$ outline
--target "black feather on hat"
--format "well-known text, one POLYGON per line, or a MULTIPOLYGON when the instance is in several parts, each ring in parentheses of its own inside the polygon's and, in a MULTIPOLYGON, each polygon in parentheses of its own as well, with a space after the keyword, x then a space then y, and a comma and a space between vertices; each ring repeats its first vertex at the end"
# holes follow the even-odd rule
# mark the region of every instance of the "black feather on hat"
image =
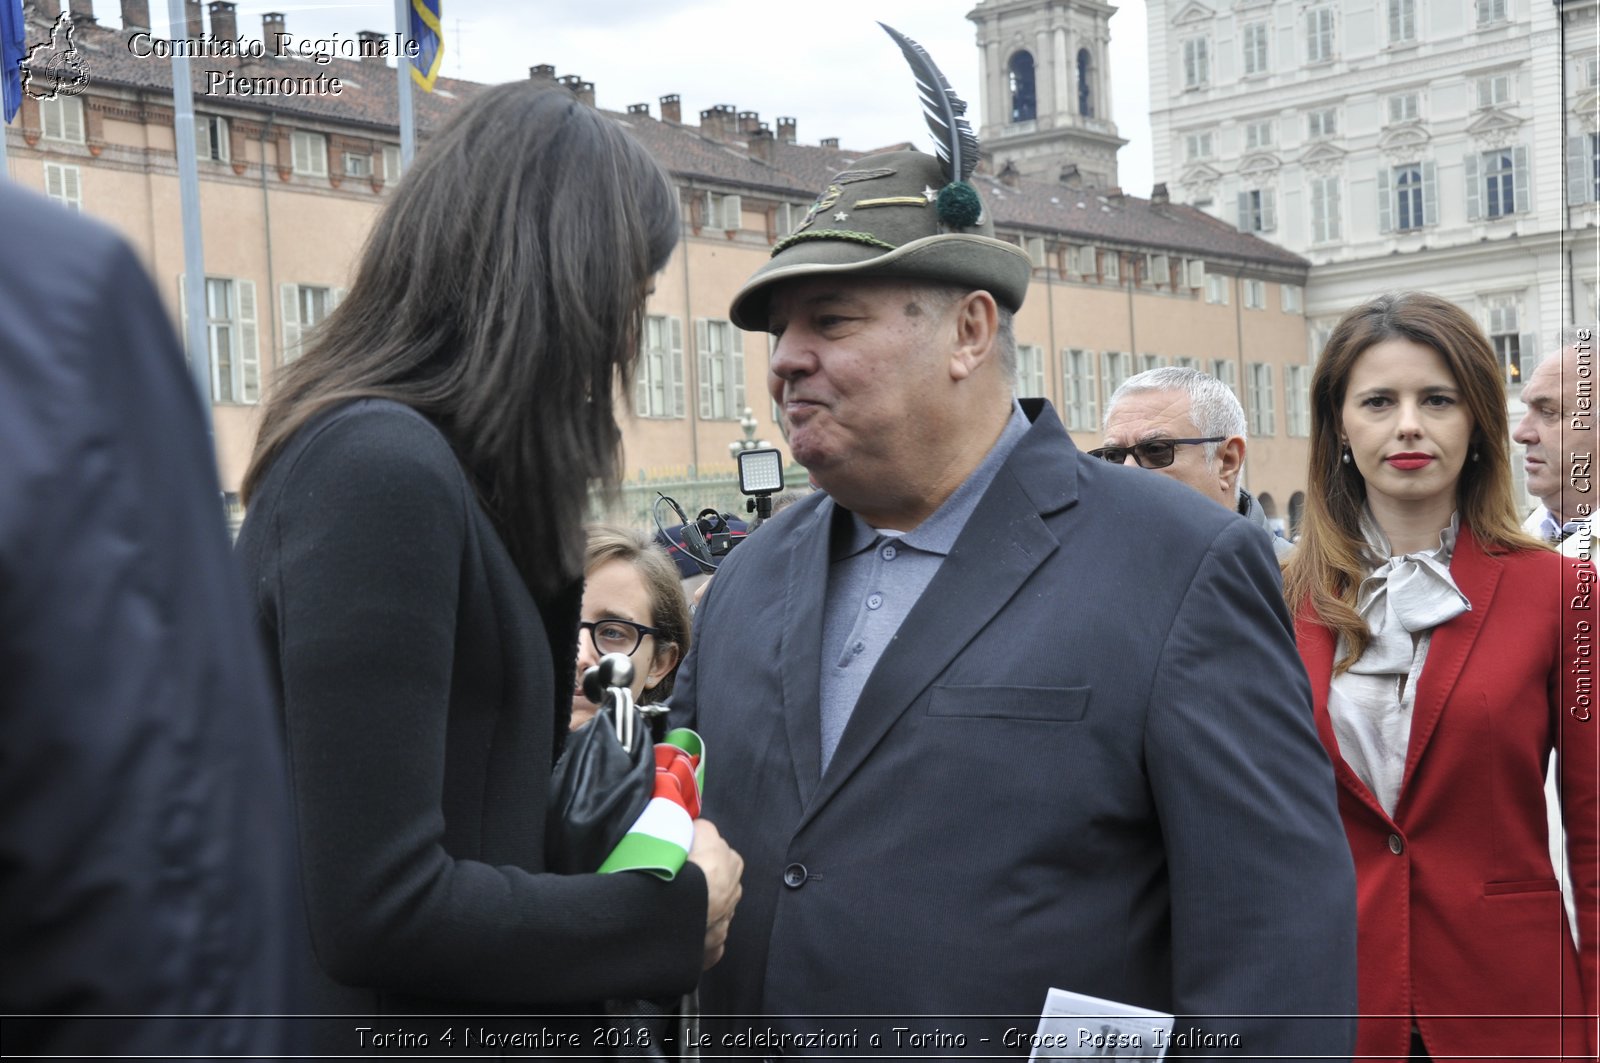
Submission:
POLYGON ((777 242, 770 260, 754 273, 734 297, 729 317, 743 330, 762 331, 766 329, 767 302, 772 286, 786 280, 826 274, 885 277, 989 291, 1000 305, 1014 311, 1022 305, 1032 268, 1025 251, 993 236, 993 224, 976 189, 967 181, 978 159, 978 141, 964 115, 966 106, 922 47, 884 24, 911 64, 936 145, 937 157, 914 151, 889 152, 864 158, 831 179, 794 232, 777 242))

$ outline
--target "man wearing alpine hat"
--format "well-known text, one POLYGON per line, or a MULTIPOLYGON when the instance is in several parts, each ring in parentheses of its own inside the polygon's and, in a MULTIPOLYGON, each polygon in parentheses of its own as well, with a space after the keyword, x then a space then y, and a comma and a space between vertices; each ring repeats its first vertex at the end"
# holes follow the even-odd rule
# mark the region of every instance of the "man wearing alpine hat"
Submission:
POLYGON ((917 70, 941 157, 906 150, 864 158, 829 181, 807 219, 737 293, 730 314, 740 327, 774 335, 769 386, 787 421, 792 451, 820 488, 729 555, 698 613, 693 649, 678 678, 674 713, 705 736, 717 777, 706 810, 745 857, 744 898, 723 959, 702 984, 708 1053, 898 1056, 1026 1053, 1050 987, 1176 1014, 1171 1051, 1330 1059, 1351 1050, 1356 1010, 1353 868, 1269 544, 1249 525, 1167 478, 1142 476, 1081 455, 1046 401, 1014 399, 1011 317, 1027 294, 1029 259, 999 239, 969 176, 977 148, 956 99, 920 48, 894 33, 917 70), (765 1016, 718 1024, 715 1015, 765 1016))

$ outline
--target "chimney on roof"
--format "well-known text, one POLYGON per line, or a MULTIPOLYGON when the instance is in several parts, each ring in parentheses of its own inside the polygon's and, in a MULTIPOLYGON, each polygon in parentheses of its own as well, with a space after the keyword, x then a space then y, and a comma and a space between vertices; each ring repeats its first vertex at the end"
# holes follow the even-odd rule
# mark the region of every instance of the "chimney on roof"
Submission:
POLYGON ((1062 166, 1058 179, 1061 184, 1070 188, 1084 188, 1085 185, 1077 164, 1070 163, 1062 166))
POLYGON ((121 9, 123 26, 124 30, 135 29, 151 30, 148 0, 121 0, 121 9))
POLYGON ((69 11, 75 24, 92 23, 96 21, 93 11, 92 0, 69 0, 69 11))
POLYGON ((681 124, 681 103, 680 96, 676 94, 664 95, 659 98, 661 119, 664 122, 670 122, 676 124, 681 124))
POLYGON ((385 35, 382 31, 362 30, 358 32, 358 55, 361 62, 386 67, 387 49, 385 35))
POLYGON ((185 0, 184 6, 185 16, 185 32, 189 38, 198 38, 204 35, 202 0, 185 0))
POLYGON ((777 120, 777 129, 776 138, 779 143, 796 143, 796 130, 797 122, 795 118, 780 116, 777 120))
POLYGON ((819 145, 824 148, 839 149, 839 138, 835 137, 822 138, 819 145))
POLYGON ((548 64, 542 64, 530 67, 530 80, 537 82, 554 84, 556 78, 556 66, 548 64))
POLYGON ((735 132, 736 108, 730 104, 719 104, 700 112, 700 128, 703 135, 719 140, 729 140, 735 132))
POLYGON ((627 110, 627 114, 631 116, 650 117, 650 108, 648 103, 636 103, 628 105, 627 110))
POLYGON ((591 108, 595 107, 595 84, 591 81, 582 81, 579 85, 577 93, 579 100, 591 108))
POLYGON ((284 13, 267 12, 262 15, 263 29, 263 40, 267 54, 274 56, 281 56, 285 53, 287 45, 284 13))
POLYGON ((748 148, 750 157, 771 165, 774 160, 774 147, 776 142, 771 130, 763 124, 748 135, 748 148))
POLYGON ((1019 183, 1021 176, 1020 172, 1011 160, 1008 160, 996 175, 1002 184, 1009 188, 1015 188, 1019 183))
POLYGON ((236 4, 227 0, 212 0, 208 8, 212 36, 219 40, 233 40, 238 37, 236 13, 236 4))
POLYGON ((1166 205, 1170 203, 1170 198, 1167 185, 1164 181, 1154 184, 1150 198, 1151 205, 1166 205))
POLYGON ((761 128, 762 124, 757 111, 740 111, 737 116, 739 133, 748 137, 761 128))

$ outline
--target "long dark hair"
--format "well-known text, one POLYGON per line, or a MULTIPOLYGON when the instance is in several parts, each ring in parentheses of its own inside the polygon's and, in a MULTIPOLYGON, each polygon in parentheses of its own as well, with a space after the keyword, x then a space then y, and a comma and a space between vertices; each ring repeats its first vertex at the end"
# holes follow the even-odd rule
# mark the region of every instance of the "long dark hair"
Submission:
POLYGON ((1335 666, 1341 672, 1356 660, 1370 641, 1370 630, 1355 608, 1357 590, 1368 572, 1361 524, 1367 487, 1355 463, 1342 463, 1341 412, 1354 364, 1367 349, 1388 340, 1405 339, 1436 351, 1447 364, 1474 424, 1470 446, 1477 459, 1466 461, 1456 486, 1457 508, 1463 525, 1488 552, 1539 548, 1543 545, 1521 531, 1512 492, 1505 390, 1498 357, 1473 319, 1455 304, 1426 292, 1383 295, 1348 311, 1332 331, 1311 382, 1311 444, 1304 531, 1284 570, 1285 595, 1292 610, 1310 602, 1319 620, 1344 638, 1348 653, 1335 666))
POLYGON ((277 454, 298 430, 332 406, 369 396, 404 403, 426 416, 449 438, 531 589, 547 595, 581 574, 589 487, 614 490, 620 478, 620 437, 612 409, 619 384, 627 394, 650 276, 664 267, 678 239, 677 195, 666 172, 619 125, 562 90, 522 82, 488 89, 468 104, 416 160, 369 236, 349 295, 316 333, 303 357, 285 369, 268 402, 242 490, 246 503, 277 454))

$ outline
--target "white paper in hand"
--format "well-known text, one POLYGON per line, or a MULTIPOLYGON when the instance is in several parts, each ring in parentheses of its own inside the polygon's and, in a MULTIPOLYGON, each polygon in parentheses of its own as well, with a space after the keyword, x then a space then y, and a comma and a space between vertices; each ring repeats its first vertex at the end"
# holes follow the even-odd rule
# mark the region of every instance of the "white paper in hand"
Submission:
POLYGON ((1157 1060, 1164 1058, 1173 1031, 1174 1015, 1051 987, 1048 993, 1029 1059, 1107 1058, 1157 1060))

